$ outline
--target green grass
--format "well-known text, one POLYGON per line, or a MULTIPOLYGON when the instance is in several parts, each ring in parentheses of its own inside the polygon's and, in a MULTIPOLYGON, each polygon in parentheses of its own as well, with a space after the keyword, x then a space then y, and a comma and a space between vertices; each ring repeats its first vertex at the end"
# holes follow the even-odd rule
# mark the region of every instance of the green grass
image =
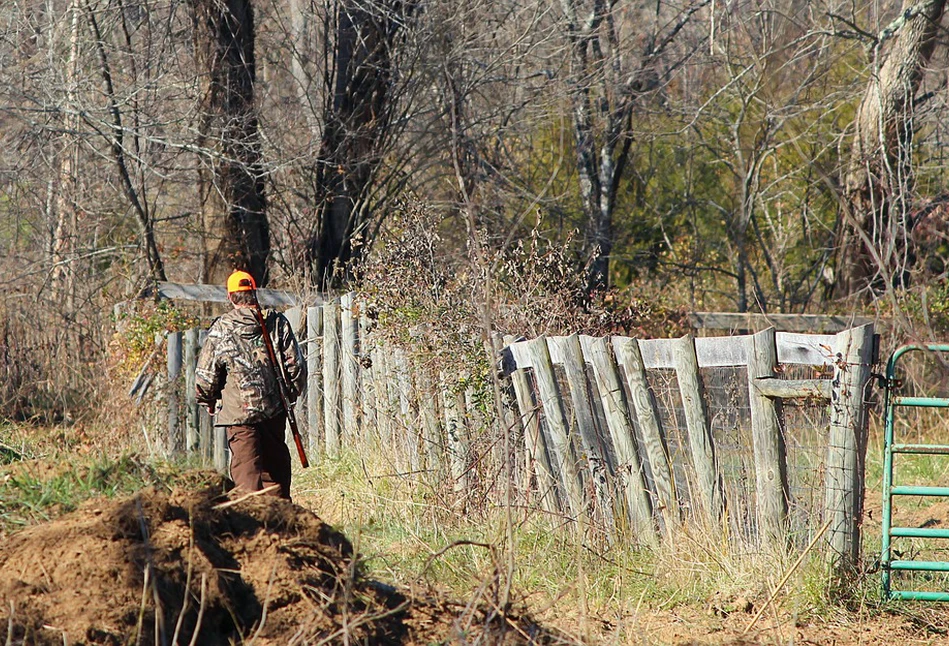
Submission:
POLYGON ((30 464, 20 464, 20 468, 14 469, 0 477, 0 529, 7 531, 50 519, 75 509, 84 501, 101 496, 110 497, 131 493, 147 486, 162 485, 167 477, 135 456, 127 455, 115 459, 101 455, 66 463, 65 467, 54 471, 44 471, 30 464))
MULTIPOLYGON (((364 457, 347 450, 334 460, 311 455, 313 467, 294 473, 294 499, 343 531, 355 545, 370 578, 420 590, 432 585, 461 601, 496 602, 507 586, 540 620, 567 627, 597 643, 595 627, 605 621, 630 628, 612 634, 610 643, 636 643, 635 625, 640 612, 700 613, 705 618, 711 605, 730 613, 742 596, 762 604, 799 554, 772 554, 732 547, 720 531, 688 531, 652 550, 639 548, 621 539, 610 542, 566 529, 562 520, 516 506, 507 514, 503 508, 464 507, 446 475, 405 473, 408 469, 390 463, 394 451, 378 447, 364 457)), ((63 430, 37 435, 39 444, 29 444, 21 427, 15 441, 0 428, 0 444, 14 451, 0 468, 0 534, 70 512, 92 497, 126 495, 149 485, 169 489, 184 479, 194 485, 194 465, 153 463, 133 454, 110 456, 98 451, 79 457, 76 447, 57 453, 41 437, 59 437, 63 430), (36 457, 39 450, 47 451, 47 458, 36 457)), ((829 573, 816 552, 792 575, 779 596, 780 611, 800 617, 831 617, 842 610, 828 592, 829 573)), ((879 608, 879 574, 870 573, 857 580, 848 603, 863 608, 879 608)), ((868 500, 879 500, 880 446, 874 429, 867 456, 868 500)), ((869 565, 879 554, 879 532, 864 524, 864 556, 869 565)), ((919 477, 941 477, 939 470, 925 465, 919 477)))
MULTIPOLYGON (((295 500, 343 531, 356 544, 370 577, 405 586, 436 586, 459 600, 489 597, 506 584, 542 618, 580 627, 594 625, 604 617, 617 624, 643 610, 672 611, 685 606, 704 610, 712 600, 721 599, 725 606, 743 596, 762 603, 799 554, 771 554, 746 550, 739 553, 717 532, 688 531, 650 551, 618 538, 612 543, 590 536, 579 538, 576 533, 563 527, 562 519, 551 519, 540 512, 513 508, 512 544, 508 542, 504 509, 466 511, 457 501, 448 479, 420 475, 402 476, 378 454, 361 458, 345 450, 339 458, 314 458, 312 468, 295 472, 295 500), (507 554, 513 554, 513 570, 508 569, 507 554)), ((801 615, 829 610, 833 605, 826 591, 830 573, 816 552, 792 575, 781 596, 782 609, 801 615)))

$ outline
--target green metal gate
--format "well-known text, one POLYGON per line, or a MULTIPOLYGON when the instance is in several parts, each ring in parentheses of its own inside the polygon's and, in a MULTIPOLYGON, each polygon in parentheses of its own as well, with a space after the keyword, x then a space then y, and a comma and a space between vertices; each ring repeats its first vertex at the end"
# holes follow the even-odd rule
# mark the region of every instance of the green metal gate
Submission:
POLYGON ((899 485, 894 483, 894 457, 898 455, 949 455, 949 445, 900 443, 895 437, 894 424, 896 408, 905 407, 949 408, 949 398, 901 396, 897 394, 902 384, 896 377, 896 365, 898 360, 908 353, 915 351, 938 353, 949 353, 949 344, 932 344, 928 345, 909 345, 898 348, 887 362, 885 378, 885 425, 884 448, 882 541, 881 564, 884 598, 929 601, 949 601, 949 591, 896 590, 891 587, 891 575, 894 571, 949 572, 949 562, 937 561, 893 560, 893 538, 949 539, 949 529, 918 527, 892 527, 892 501, 895 496, 914 496, 949 497, 949 487, 899 485))

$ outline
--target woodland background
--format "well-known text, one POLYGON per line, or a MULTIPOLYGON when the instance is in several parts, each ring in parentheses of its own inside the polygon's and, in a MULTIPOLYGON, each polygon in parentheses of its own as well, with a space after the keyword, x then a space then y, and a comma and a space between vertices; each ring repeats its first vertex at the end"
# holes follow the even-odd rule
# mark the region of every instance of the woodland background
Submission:
POLYGON ((9 418, 69 422, 90 414, 116 381, 112 368, 137 369, 157 330, 184 326, 193 314, 139 301, 116 344, 114 304, 131 301, 156 282, 220 283, 234 267, 251 270, 263 285, 307 293, 362 289, 388 317, 467 344, 482 326, 525 336, 566 331, 676 336, 689 310, 878 314, 905 325, 900 334, 937 336, 949 327, 946 161, 947 41, 943 1, 708 0, 639 2, 608 0, 416 0, 14 0, 0 5, 0 270, 5 279, 0 310, 0 414, 9 418))

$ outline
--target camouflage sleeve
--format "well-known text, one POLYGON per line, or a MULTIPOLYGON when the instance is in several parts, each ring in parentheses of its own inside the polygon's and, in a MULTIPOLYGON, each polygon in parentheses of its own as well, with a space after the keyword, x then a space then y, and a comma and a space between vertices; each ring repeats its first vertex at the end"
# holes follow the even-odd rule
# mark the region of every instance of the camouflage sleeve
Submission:
POLYGON ((213 405, 220 397, 227 375, 226 365, 218 359, 216 347, 219 335, 214 333, 214 324, 211 329, 198 356, 195 372, 195 384, 197 401, 206 405, 213 405))
POLYGON ((307 375, 305 359, 289 322, 284 315, 279 314, 277 320, 277 343, 283 364, 284 374, 286 377, 290 400, 295 401, 303 391, 305 387, 307 375))

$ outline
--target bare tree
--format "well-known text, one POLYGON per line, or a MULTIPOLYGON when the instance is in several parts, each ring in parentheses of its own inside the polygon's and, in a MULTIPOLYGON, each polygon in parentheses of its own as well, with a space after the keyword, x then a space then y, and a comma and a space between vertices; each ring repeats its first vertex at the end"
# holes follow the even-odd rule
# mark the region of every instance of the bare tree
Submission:
POLYGON ((305 243, 313 279, 323 287, 339 284, 348 277, 349 265, 359 254, 353 238, 363 234, 370 217, 368 198, 388 139, 394 99, 392 95, 394 51, 406 16, 411 10, 410 4, 400 0, 366 3, 353 0, 341 0, 332 4, 335 26, 331 65, 326 68, 322 140, 315 166, 315 213, 317 232, 305 243))
MULTIPOLYGON (((645 93, 657 89, 665 72, 660 66, 661 57, 689 20, 710 0, 697 0, 680 12, 669 22, 661 3, 656 3, 656 13, 649 18, 649 32, 642 35, 638 64, 631 63, 628 43, 621 40, 618 22, 618 5, 601 0, 561 0, 570 55, 570 93, 581 204, 587 222, 584 229, 585 254, 589 260, 587 287, 591 291, 609 286, 609 262, 614 240, 613 223, 616 194, 629 158, 632 142, 631 119, 635 102, 645 93)), ((627 17, 626 28, 635 23, 641 30, 642 25, 627 17)))

